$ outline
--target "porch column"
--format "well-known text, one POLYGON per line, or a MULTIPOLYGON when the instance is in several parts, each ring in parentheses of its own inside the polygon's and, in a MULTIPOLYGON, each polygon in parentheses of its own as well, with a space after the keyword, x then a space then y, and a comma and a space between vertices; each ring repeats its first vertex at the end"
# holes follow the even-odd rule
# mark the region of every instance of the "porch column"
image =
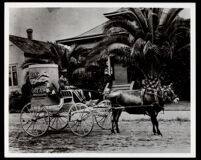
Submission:
POLYGON ((108 58, 106 62, 107 67, 105 73, 109 74, 107 75, 112 75, 114 73, 112 72, 111 59, 109 55, 108 58))

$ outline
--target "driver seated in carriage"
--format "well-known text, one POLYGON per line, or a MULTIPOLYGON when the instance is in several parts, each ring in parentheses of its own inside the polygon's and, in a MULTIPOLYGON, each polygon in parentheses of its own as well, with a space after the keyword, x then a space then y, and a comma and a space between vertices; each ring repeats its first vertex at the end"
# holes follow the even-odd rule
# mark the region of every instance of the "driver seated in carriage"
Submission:
POLYGON ((46 92, 48 96, 49 97, 57 102, 59 102, 61 97, 62 97, 61 90, 64 90, 67 83, 67 80, 62 74, 61 77, 60 77, 58 82, 59 84, 59 88, 57 88, 55 84, 50 82, 49 79, 46 83, 46 92))
POLYGON ((93 96, 92 95, 91 91, 85 91, 84 93, 83 89, 80 89, 74 86, 70 85, 67 79, 62 75, 61 75, 58 82, 59 83, 59 87, 57 90, 56 86, 52 83, 48 82, 46 83, 47 85, 46 92, 50 98, 57 101, 55 102, 59 102, 61 98, 63 98, 65 96, 65 92, 67 91, 71 91, 72 93, 73 99, 75 103, 81 102, 82 103, 86 104, 87 106, 91 106, 95 105, 98 100, 97 99, 93 100, 92 99, 93 96))

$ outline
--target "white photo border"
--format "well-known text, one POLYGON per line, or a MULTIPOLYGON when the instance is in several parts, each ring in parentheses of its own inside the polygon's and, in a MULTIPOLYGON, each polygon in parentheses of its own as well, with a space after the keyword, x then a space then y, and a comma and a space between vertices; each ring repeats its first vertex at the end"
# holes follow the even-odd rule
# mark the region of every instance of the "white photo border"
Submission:
POLYGON ((140 3, 30 3, 12 3, 4 3, 4 39, 5 43, 4 48, 5 48, 4 59, 4 96, 4 136, 5 134, 4 141, 4 156, 7 157, 130 157, 128 158, 136 157, 134 158, 141 157, 169 157, 183 157, 188 158, 186 157, 192 158, 196 156, 196 91, 196 72, 195 74, 196 68, 196 41, 195 37, 196 29, 195 25, 196 20, 195 9, 195 3, 153 3, 148 2, 140 3), (190 8, 191 32, 190 31, 191 37, 191 103, 191 110, 190 108, 191 114, 190 122, 191 128, 191 149, 190 153, 78 153, 64 153, 60 154, 56 153, 9 153, 9 113, 8 100, 9 90, 8 83, 9 49, 9 9, 12 8, 48 8, 46 7, 52 8, 56 7, 67 8, 87 8, 91 7, 100 8, 111 8, 128 7, 132 6, 137 7, 145 7, 168 8, 190 8))

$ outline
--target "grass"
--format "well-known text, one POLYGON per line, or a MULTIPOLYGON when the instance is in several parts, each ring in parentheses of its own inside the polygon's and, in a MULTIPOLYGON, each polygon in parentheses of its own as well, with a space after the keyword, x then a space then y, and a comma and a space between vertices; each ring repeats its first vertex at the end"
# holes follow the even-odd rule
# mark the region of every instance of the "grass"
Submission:
POLYGON ((188 101, 181 101, 177 104, 175 104, 173 103, 165 105, 165 111, 190 111, 190 102, 188 101))
MULTIPOLYGON (((165 119, 159 118, 158 121, 164 121, 162 122, 169 121, 175 121, 182 122, 186 122, 191 121, 187 118, 186 118, 176 117, 178 118, 170 119, 165 119)), ((120 121, 125 122, 139 121, 142 122, 150 121, 150 118, 146 119, 147 118, 141 118, 139 119, 123 119, 120 121)))
POLYGON ((177 117, 176 120, 177 121, 181 122, 190 121, 188 118, 185 118, 177 117))

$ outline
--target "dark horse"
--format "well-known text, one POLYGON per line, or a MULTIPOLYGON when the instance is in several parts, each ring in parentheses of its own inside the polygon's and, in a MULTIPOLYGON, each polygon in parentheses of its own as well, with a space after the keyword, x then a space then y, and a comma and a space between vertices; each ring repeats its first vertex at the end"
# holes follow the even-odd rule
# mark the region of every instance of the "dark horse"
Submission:
POLYGON ((157 116, 160 111, 164 110, 164 104, 169 102, 173 102, 178 103, 179 100, 172 89, 171 84, 163 87, 156 91, 155 93, 144 90, 142 95, 142 90, 138 90, 120 91, 116 91, 109 93, 106 97, 111 100, 113 117, 112 120, 112 133, 114 133, 116 128, 117 133, 119 133, 119 129, 118 124, 119 118, 123 110, 124 110, 130 114, 144 114, 150 116, 152 124, 153 124, 153 133, 156 134, 163 136, 162 135, 159 129, 158 121, 157 120, 157 116))

